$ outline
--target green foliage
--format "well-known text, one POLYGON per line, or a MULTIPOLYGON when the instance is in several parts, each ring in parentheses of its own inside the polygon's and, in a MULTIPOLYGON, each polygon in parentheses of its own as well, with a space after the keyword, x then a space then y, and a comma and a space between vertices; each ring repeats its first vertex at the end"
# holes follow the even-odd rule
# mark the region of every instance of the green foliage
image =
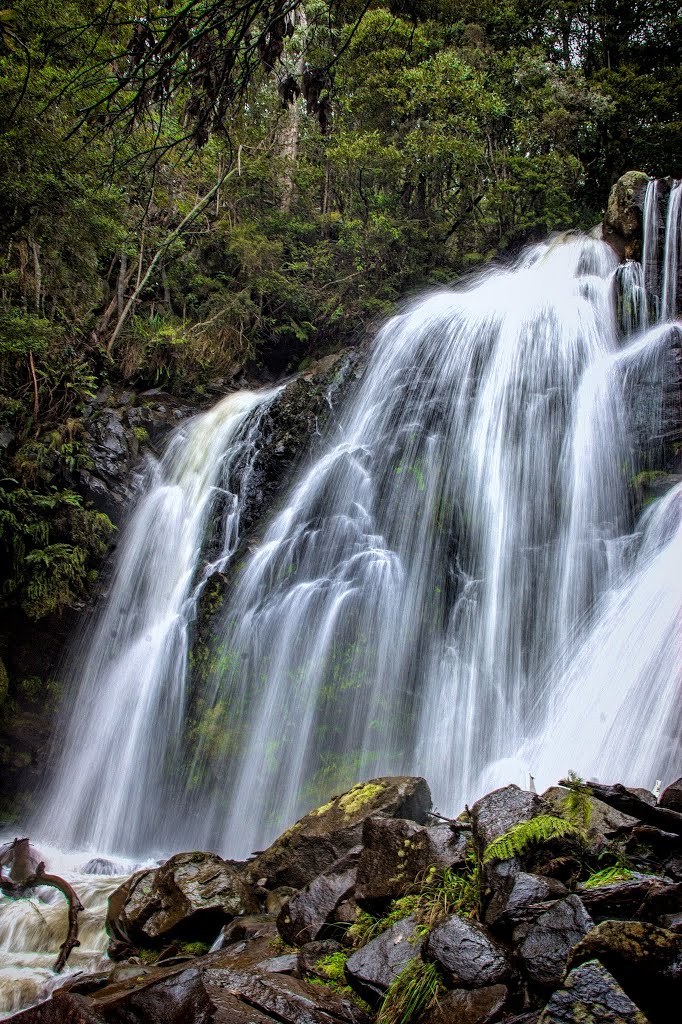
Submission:
POLYGON ((375 1019, 375 1024, 409 1024, 436 1001, 437 996, 444 986, 440 970, 435 963, 427 962, 417 957, 410 961, 389 987, 375 1019))
POLYGON ((610 867, 604 868, 597 871, 590 875, 586 880, 582 882, 582 887, 588 889, 605 886, 632 879, 633 875, 632 871, 619 863, 610 867))
POLYGON ((192 956, 202 956, 209 952, 210 944, 199 941, 192 942, 185 942, 179 944, 180 953, 192 956))
POLYGON ((523 855, 532 847, 556 839, 567 838, 582 842, 584 834, 576 825, 562 818, 550 815, 540 815, 527 821, 518 823, 488 845, 483 854, 483 864, 506 860, 523 855))
POLYGON ((577 775, 573 770, 569 770, 565 784, 569 791, 563 803, 562 809, 564 816, 584 829, 588 828, 593 806, 590 801, 591 790, 584 784, 584 780, 577 775))

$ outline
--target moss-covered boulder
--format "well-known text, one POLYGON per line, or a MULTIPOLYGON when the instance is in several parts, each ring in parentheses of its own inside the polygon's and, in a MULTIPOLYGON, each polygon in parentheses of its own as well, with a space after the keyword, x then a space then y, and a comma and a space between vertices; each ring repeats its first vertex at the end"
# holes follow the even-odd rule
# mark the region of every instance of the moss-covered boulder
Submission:
POLYGON ((616 182, 610 192, 607 209, 603 224, 603 237, 616 251, 620 257, 639 259, 641 255, 641 241, 643 206, 648 177, 643 171, 628 171, 616 182))
POLYGON ((345 793, 334 797, 327 803, 308 813, 248 865, 251 879, 270 889, 284 884, 301 888, 323 873, 354 847, 361 844, 364 822, 370 817, 403 818, 423 824, 431 807, 431 795, 426 781, 421 777, 401 776, 397 777, 382 777, 357 784, 345 793))

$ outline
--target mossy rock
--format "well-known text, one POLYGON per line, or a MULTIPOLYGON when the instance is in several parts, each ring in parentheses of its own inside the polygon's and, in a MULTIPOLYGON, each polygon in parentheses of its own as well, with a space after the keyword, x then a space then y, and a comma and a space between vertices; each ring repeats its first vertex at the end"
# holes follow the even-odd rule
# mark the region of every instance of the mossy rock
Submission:
POLYGON ((365 820, 370 817, 403 818, 423 824, 432 804, 429 788, 425 780, 418 777, 402 776, 398 777, 383 777, 356 784, 349 790, 308 813, 281 836, 248 866, 253 880, 265 879, 268 889, 285 884, 301 889, 354 847, 360 844, 365 820))
POLYGON ((641 254, 641 239, 644 196, 649 178, 643 171, 628 171, 617 181, 611 190, 603 226, 603 237, 616 251, 620 257, 639 259, 641 254))

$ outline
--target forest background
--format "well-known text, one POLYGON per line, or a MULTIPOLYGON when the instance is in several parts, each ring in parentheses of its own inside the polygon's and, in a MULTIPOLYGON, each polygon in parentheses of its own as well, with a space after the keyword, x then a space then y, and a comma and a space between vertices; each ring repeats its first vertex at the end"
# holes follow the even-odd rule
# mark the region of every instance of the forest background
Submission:
POLYGON ((682 175, 680 44, 675 5, 657 0, 570 0, 549 5, 532 0, 434 0, 393 2, 314 0, 125 0, 20 0, 0 14, 0 597, 0 766, 17 762, 4 728, 38 704, 43 710, 55 697, 37 676, 10 677, 4 663, 18 632, 30 636, 36 622, 48 623, 86 602, 115 529, 105 513, 88 502, 79 483, 90 462, 82 418, 98 393, 159 389, 193 405, 207 404, 236 381, 264 382, 296 369, 314 357, 358 342, 407 295, 450 280, 553 229, 590 227, 600 221, 611 184, 631 167, 655 175, 682 175))

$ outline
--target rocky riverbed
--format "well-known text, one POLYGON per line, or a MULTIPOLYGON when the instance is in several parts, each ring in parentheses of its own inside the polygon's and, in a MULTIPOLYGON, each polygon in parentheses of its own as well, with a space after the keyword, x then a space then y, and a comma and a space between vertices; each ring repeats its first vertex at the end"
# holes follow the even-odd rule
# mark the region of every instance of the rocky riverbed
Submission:
POLYGON ((422 778, 396 777, 362 783, 306 815, 264 851, 245 862, 227 861, 210 852, 186 852, 132 874, 110 896, 106 921, 111 961, 95 973, 72 973, 48 1000, 11 1018, 29 1024, 135 1024, 361 1024, 365 1022, 439 1024, 568 1024, 577 1021, 611 1024, 670 1024, 682 997, 682 779, 668 788, 658 800, 646 791, 583 785, 575 778, 540 795, 511 786, 494 791, 452 821, 432 813, 429 786, 422 778))

